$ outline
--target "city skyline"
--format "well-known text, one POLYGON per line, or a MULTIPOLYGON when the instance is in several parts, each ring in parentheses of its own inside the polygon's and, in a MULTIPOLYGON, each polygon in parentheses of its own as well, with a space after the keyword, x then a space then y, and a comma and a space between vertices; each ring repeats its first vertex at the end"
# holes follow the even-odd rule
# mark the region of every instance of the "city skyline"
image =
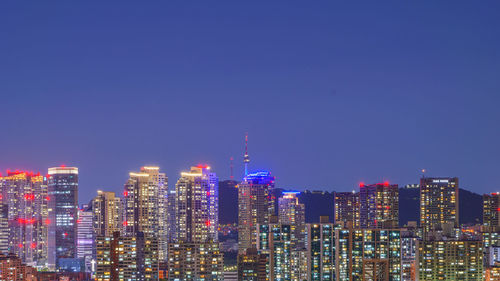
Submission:
POLYGON ((427 169, 429 176, 460 177, 462 187, 480 194, 493 191, 497 181, 500 131, 495 129, 500 118, 496 105, 500 102, 498 74, 500 70, 497 52, 500 47, 498 2, 487 0, 483 6, 460 1, 449 3, 422 2, 416 3, 318 3, 314 5, 278 1, 271 3, 223 3, 162 3, 138 5, 129 2, 89 4, 36 3, 28 5, 11 2, 1 4, 0 23, 3 42, 0 46, 0 94, 2 98, 2 159, 0 169, 44 170, 62 164, 79 167, 82 201, 89 201, 98 189, 120 191, 130 172, 140 165, 158 165, 171 177, 177 177, 183 168, 198 163, 209 163, 223 180, 230 177, 230 157, 234 157, 235 177, 241 179, 244 134, 249 133, 250 170, 266 169, 273 172, 277 186, 296 190, 311 189, 346 191, 354 189, 359 182, 418 183, 421 169, 427 169))

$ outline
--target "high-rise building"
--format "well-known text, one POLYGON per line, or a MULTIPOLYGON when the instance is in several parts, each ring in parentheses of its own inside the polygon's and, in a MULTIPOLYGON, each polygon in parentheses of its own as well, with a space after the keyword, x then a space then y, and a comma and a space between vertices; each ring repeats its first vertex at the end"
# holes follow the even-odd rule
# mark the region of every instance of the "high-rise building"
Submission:
POLYGON ((292 250, 291 237, 291 229, 290 225, 284 225, 276 223, 270 224, 258 225, 258 239, 257 248, 259 252, 268 256, 268 272, 269 270, 268 276, 269 280, 283 281, 286 280, 292 280, 292 275, 296 274, 292 269, 292 258, 291 254, 292 250))
MULTIPOLYGON (((282 224, 277 222, 277 218, 273 217, 270 224, 262 225, 258 225, 258 234, 257 249, 260 254, 266 255, 268 261, 267 274, 268 280, 284 281, 287 280, 303 280, 307 278, 307 262, 306 258, 307 254, 304 248, 298 248, 293 242, 293 230, 291 224, 282 224)), ((240 255, 242 259, 246 254, 244 255, 240 255)))
POLYGON ((458 178, 428 178, 422 177, 420 184, 420 225, 424 232, 424 235, 435 230, 440 230, 446 225, 450 225, 456 228, 459 226, 459 202, 458 198, 459 194, 459 189, 458 178))
POLYGON ((237 258, 238 280, 243 281, 265 281, 269 280, 267 276, 268 255, 264 254, 259 254, 256 248, 251 248, 243 255, 239 255, 237 258))
POLYGON ((483 195, 483 225, 490 228, 500 232, 500 192, 488 194, 483 195))
POLYGON ((283 192, 283 196, 278 199, 278 205, 279 223, 283 225, 289 225, 291 229, 291 235, 292 247, 295 249, 301 248, 301 249, 305 247, 305 205, 299 202, 297 195, 301 192, 292 192, 283 192))
POLYGON ((167 200, 167 241, 169 242, 173 242, 177 241, 177 234, 178 232, 176 216, 176 191, 174 190, 170 190, 168 191, 167 200))
POLYGON ((8 208, 7 204, 2 203, 1 204, 2 200, 0 200, 0 254, 6 254, 8 253, 9 245, 9 234, 8 215, 8 208))
POLYGON ((174 211, 175 215, 168 215, 168 221, 176 220, 174 224, 167 222, 167 228, 176 232, 169 238, 168 253, 169 280, 223 280, 223 258, 218 240, 218 179, 215 173, 211 172, 209 166, 203 165, 193 166, 189 172, 182 172, 181 176, 177 182, 175 190, 168 193, 167 208, 170 212, 174 211))
POLYGON ((188 281, 222 281, 224 277, 223 263, 223 255, 220 251, 220 244, 217 242, 182 242, 178 243, 169 243, 168 262, 168 270, 169 268, 168 280, 175 281, 179 280, 188 281))
POLYGON ((61 268, 61 260, 65 263, 76 258, 77 227, 76 222, 78 214, 78 168, 61 166, 48 169, 48 179, 49 207, 49 235, 54 235, 54 244, 49 239, 49 254, 55 252, 56 267, 61 268))
POLYGON ((418 259, 417 268, 418 276, 418 280, 453 280, 476 281, 483 280, 483 253, 481 241, 435 241, 418 241, 418 249, 417 253, 418 259))
POLYGON ((259 172, 251 173, 244 178, 243 182, 238 185, 238 250, 239 254, 243 254, 248 248, 257 248, 257 225, 260 224, 262 225, 269 224, 269 219, 274 209, 274 205, 271 199, 271 191, 274 187, 275 178, 268 171, 263 171, 259 172))
POLYGON ((1 238, 8 240, 8 252, 14 253, 20 258, 22 262, 30 266, 41 268, 50 268, 48 256, 48 241, 49 237, 48 232, 48 203, 49 199, 46 178, 39 174, 35 174, 31 172, 19 171, 12 172, 8 171, 6 177, 0 177, 0 191, 1 189, 0 201, 3 205, 2 214, 2 231, 5 231, 5 223, 7 223, 8 235, 1 238))
POLYGON ((92 201, 93 225, 94 232, 95 236, 106 236, 111 237, 114 232, 121 231, 123 228, 123 203, 121 198, 116 196, 114 192, 107 192, 99 190, 97 195, 92 201))
POLYGON ((146 166, 141 168, 139 173, 133 172, 129 173, 130 178, 125 185, 124 196, 124 220, 123 222, 125 233, 132 235, 138 232, 142 232, 146 238, 157 238, 159 245, 159 255, 160 261, 165 261, 167 253, 167 196, 168 190, 166 174, 158 172, 160 167, 146 166))
POLYGON ((360 228, 397 228, 399 224, 399 192, 398 185, 386 182, 377 184, 367 185, 361 184, 360 187, 359 197, 360 211, 360 228))
POLYGON ((350 224, 355 228, 359 227, 360 220, 359 216, 360 214, 359 193, 354 192, 335 192, 335 200, 334 204, 335 208, 335 224, 343 224, 346 228, 350 224))
POLYGON ((120 232, 114 232, 112 237, 104 236, 98 236, 96 240, 96 266, 97 264, 96 277, 97 281, 134 280, 158 280, 158 240, 154 237, 145 237, 142 232, 137 232, 120 236, 120 232))
POLYGON ((308 251, 307 260, 307 280, 314 281, 331 281, 336 280, 336 250, 335 228, 333 224, 329 223, 326 217, 322 223, 311 224, 307 224, 307 239, 308 237, 307 246, 308 244, 307 253, 308 251))
POLYGON ((401 243, 400 230, 394 229, 337 229, 335 237, 336 241, 336 280, 382 280, 397 281, 401 280, 401 243))
POLYGON ((416 280, 417 272, 416 273, 417 264, 418 260, 416 255, 417 249, 417 242, 419 238, 411 236, 412 237, 402 237, 401 240, 401 281, 412 281, 416 280))
POLYGON ((77 258, 80 259, 84 266, 84 272, 92 272, 92 264, 94 244, 93 216, 92 206, 85 203, 78 212, 77 229, 77 258))
POLYGON ((176 209, 177 232, 176 236, 178 241, 191 242, 195 242, 218 241, 218 179, 215 173, 210 172, 210 166, 199 165, 195 167, 191 167, 191 172, 181 172, 181 178, 177 181, 176 188, 176 209))

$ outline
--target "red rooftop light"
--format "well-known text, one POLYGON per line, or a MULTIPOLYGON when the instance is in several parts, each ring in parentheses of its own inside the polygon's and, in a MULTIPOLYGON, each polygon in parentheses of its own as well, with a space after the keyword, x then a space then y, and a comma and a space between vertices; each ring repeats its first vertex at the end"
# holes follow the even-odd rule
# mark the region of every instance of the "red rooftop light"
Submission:
POLYGON ((359 187, 364 187, 365 186, 364 182, 360 182, 359 187))

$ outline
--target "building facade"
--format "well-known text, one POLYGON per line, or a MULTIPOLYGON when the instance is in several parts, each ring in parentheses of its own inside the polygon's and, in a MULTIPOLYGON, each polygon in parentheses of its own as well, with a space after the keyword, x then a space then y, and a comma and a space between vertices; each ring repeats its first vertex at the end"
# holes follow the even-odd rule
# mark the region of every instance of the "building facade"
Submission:
POLYGON ((483 280, 483 253, 481 241, 418 241, 418 248, 417 252, 418 260, 418 280, 449 280, 478 281, 483 280))
POLYGON ((52 261, 49 261, 49 253, 48 249, 49 235, 48 227, 49 219, 49 209, 48 204, 50 200, 46 178, 42 175, 24 171, 9 171, 5 177, 0 177, 0 186, 1 194, 0 201, 2 204, 2 221, 0 226, 4 236, 0 238, 8 243, 8 249, 3 251, 16 254, 27 265, 39 268, 53 268, 53 255, 51 255, 52 261), (5 225, 9 234, 5 235, 5 225))
POLYGON ((361 184, 359 193, 360 215, 360 228, 395 228, 399 227, 399 192, 398 185, 385 182, 384 183, 380 183, 368 185, 361 184))
POLYGON ((269 224, 269 218, 274 212, 274 205, 270 193, 274 187, 275 178, 267 171, 249 173, 238 186, 238 253, 243 255, 248 248, 257 248, 257 225, 260 224, 262 225, 269 224))
POLYGON ((76 222, 78 215, 78 168, 74 167, 61 167, 48 168, 48 183, 49 209, 49 235, 54 237, 53 242, 49 239, 49 254, 55 253, 55 260, 57 268, 63 269, 63 264, 67 264, 76 261, 77 255, 76 249, 77 247, 77 227, 76 222))
POLYGON ((218 241, 218 179, 215 173, 212 173, 209 166, 199 165, 191 168, 190 172, 182 172, 181 176, 176 185, 175 198, 175 214, 177 232, 176 237, 177 241, 192 242, 197 242, 218 241))
POLYGON ((459 226, 459 202, 458 198, 459 194, 459 187, 458 178, 428 178, 422 177, 420 184, 420 225, 425 235, 430 232, 437 230, 443 229, 446 225, 450 225, 456 228, 459 226))
POLYGON ((148 281, 158 280, 158 242, 157 238, 145 237, 143 233, 139 232, 131 234, 122 235, 118 232, 114 232, 112 237, 106 236, 98 236, 96 239, 96 281, 141 280, 148 281))
POLYGON ((354 228, 358 228, 360 223, 360 212, 359 193, 354 192, 335 192, 335 199, 334 205, 335 223, 338 224, 343 224, 346 228, 350 223, 354 228))
POLYGON ((121 198, 117 197, 114 192, 108 192, 99 190, 97 195, 92 201, 93 224, 93 228, 95 236, 107 236, 111 237, 114 232, 121 231, 123 228, 123 203, 121 198))

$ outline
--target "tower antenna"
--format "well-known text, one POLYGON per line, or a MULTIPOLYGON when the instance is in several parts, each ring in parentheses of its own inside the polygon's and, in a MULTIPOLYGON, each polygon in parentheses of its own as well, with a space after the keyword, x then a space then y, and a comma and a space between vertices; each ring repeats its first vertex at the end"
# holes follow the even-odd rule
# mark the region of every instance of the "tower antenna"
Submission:
POLYGON ((248 174, 248 164, 250 161, 250 159, 248 153, 248 133, 246 133, 245 138, 245 152, 244 156, 245 174, 245 178, 248 174))
POLYGON ((231 155, 230 160, 230 179, 232 180, 234 179, 233 172, 233 158, 231 155))

